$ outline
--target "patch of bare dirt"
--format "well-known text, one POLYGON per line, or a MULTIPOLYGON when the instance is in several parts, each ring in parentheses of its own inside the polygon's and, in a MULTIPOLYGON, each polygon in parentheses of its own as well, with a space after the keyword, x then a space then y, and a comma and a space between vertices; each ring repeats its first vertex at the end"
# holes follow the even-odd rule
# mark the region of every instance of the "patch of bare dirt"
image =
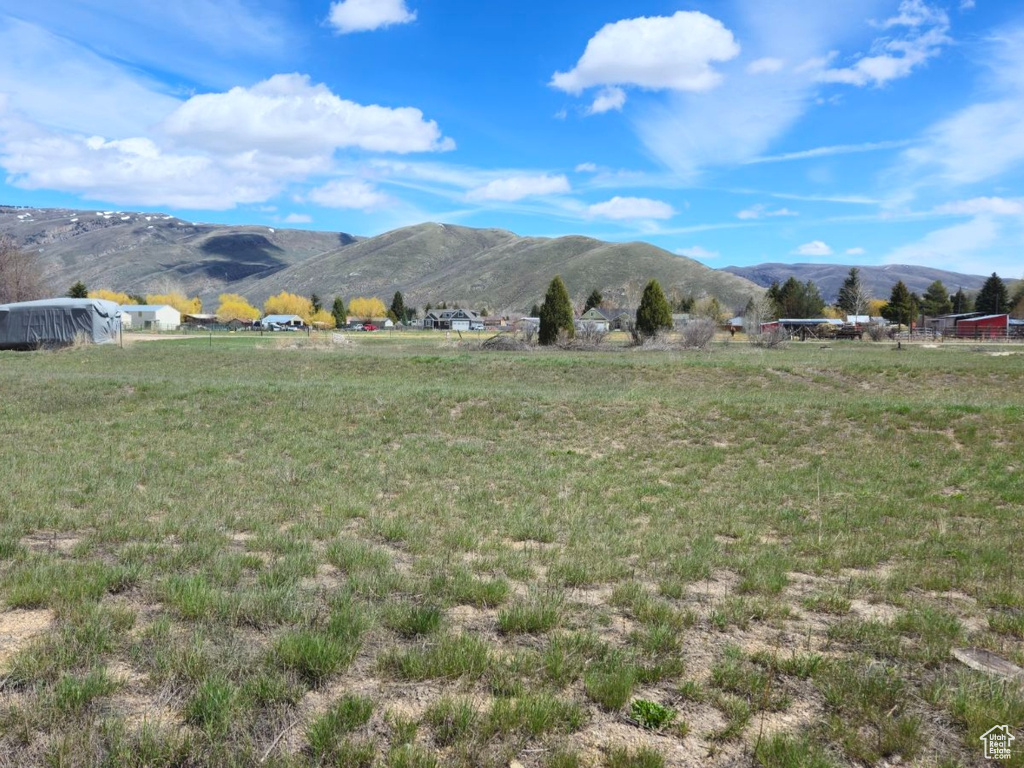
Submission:
POLYGON ((899 613, 899 609, 889 604, 883 603, 871 603, 867 601, 859 599, 855 599, 851 601, 851 612, 857 616, 864 619, 889 622, 896 618, 899 613))
POLYGON ((68 553, 83 539, 76 533, 64 533, 53 531, 39 531, 21 538, 21 544, 31 551, 38 552, 53 552, 68 553))
POLYGON ((0 670, 6 670, 8 664, 15 654, 23 648, 32 638, 45 632, 52 626, 54 619, 54 613, 48 609, 36 610, 11 610, 0 613, 0 670))
POLYGON ((731 571, 725 570, 719 570, 712 573, 711 578, 687 585, 687 592, 690 597, 702 602, 709 602, 722 599, 732 594, 739 581, 738 575, 731 571))
POLYGON ((498 609, 482 609, 467 605, 457 605, 447 609, 447 617, 453 626, 463 632, 469 632, 478 635, 493 632, 496 622, 498 609))
MULTIPOLYGON (((581 752, 584 764, 604 765, 604 757, 611 749, 624 747, 633 752, 645 747, 656 750, 664 756, 666 766, 687 768, 707 765, 708 749, 701 739, 692 735, 681 741, 675 737, 645 731, 623 720, 598 719, 589 727, 574 735, 569 741, 581 752)), ((697 731, 691 721, 691 733, 697 731)))
POLYGON ((600 607, 608 605, 610 599, 613 592, 613 588, 609 586, 601 586, 599 587, 584 589, 575 589, 570 592, 570 599, 574 602, 590 607, 600 607))
POLYGON ((845 568, 840 570, 840 575, 845 578, 850 579, 867 579, 886 580, 890 578, 895 570, 895 566, 890 563, 881 563, 871 568, 845 568))

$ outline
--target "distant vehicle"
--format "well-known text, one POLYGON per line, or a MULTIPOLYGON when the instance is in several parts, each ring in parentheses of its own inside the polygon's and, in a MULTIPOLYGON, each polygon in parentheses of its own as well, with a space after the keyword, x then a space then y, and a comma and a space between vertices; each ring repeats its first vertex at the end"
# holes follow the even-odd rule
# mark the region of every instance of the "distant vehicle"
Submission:
POLYGON ((348 329, 354 331, 360 331, 364 330, 363 324, 359 323, 353 323, 348 326, 348 329))
POLYGON ((474 322, 476 321, 470 323, 470 330, 475 331, 480 331, 484 330, 484 324, 481 322, 474 322))
POLYGON ((367 331, 378 331, 378 327, 370 323, 362 325, 362 330, 367 331))

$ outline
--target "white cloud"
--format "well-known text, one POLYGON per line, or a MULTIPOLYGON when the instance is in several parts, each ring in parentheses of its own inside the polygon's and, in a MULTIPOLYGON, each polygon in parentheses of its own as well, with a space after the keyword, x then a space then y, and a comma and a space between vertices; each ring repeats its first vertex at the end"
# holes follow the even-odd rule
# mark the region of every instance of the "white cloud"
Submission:
POLYGON ((615 87, 608 87, 599 92, 589 110, 590 114, 599 114, 614 110, 620 112, 626 101, 626 93, 621 88, 615 87))
MULTIPOLYGON (((692 182, 701 169, 713 166, 733 166, 765 154, 775 140, 793 127, 811 105, 820 88, 814 71, 790 71, 783 77, 750 76, 733 70, 717 89, 700 93, 671 92, 658 103, 643 102, 631 110, 636 129, 647 150, 683 180, 692 182)), ((744 47, 751 59, 776 58, 783 52, 787 61, 802 62, 819 56, 847 38, 851 28, 863 23, 865 15, 890 3, 874 0, 852 3, 824 3, 819 0, 790 0, 785 3, 767 3, 754 0, 739 0, 744 47)))
POLYGON ((721 254, 716 251, 711 251, 696 245, 688 248, 679 248, 675 250, 676 254, 699 260, 710 259, 715 259, 719 258, 721 254))
MULTIPOLYGON (((887 264, 912 264, 977 273, 996 271, 997 266, 986 260, 983 267, 979 257, 981 253, 999 241, 1000 229, 990 216, 980 215, 964 223, 930 232, 918 241, 895 248, 883 259, 887 264)), ((1019 271, 1019 261, 1014 270, 1019 271)))
POLYGON ((796 255, 814 257, 821 257, 833 255, 833 250, 824 241, 816 240, 800 246, 792 252, 796 255))
POLYGON ((281 191, 282 181, 269 176, 256 165, 239 161, 232 166, 225 166, 206 156, 164 153, 151 139, 141 138, 108 141, 100 137, 65 136, 22 126, 15 136, 6 132, 1 143, 0 162, 9 173, 8 182, 23 189, 48 189, 82 195, 86 198, 127 205, 164 206, 216 210, 230 209, 241 203, 262 202, 281 191))
POLYGON ((283 223, 290 224, 307 224, 312 222, 313 220, 310 215, 306 214, 291 213, 283 219, 283 223))
POLYGON ((926 25, 940 25, 948 24, 948 18, 944 11, 927 5, 923 0, 901 0, 897 16, 889 18, 879 25, 883 30, 898 26, 915 27, 926 25))
POLYGON ((179 101, 159 91, 155 83, 131 74, 94 53, 36 26, 7 17, 0 17, 0 93, 8 95, 7 109, 43 126, 81 133, 124 136, 139 135, 178 106, 179 101))
POLYGON ((552 86, 572 94, 578 94, 591 86, 631 85, 654 90, 665 89, 688 91, 703 91, 714 87, 721 81, 721 75, 713 69, 712 63, 727 61, 739 55, 739 47, 730 31, 718 20, 699 12, 680 11, 669 17, 640 17, 607 24, 590 39, 583 55, 571 71, 555 73, 551 81, 552 86))
MULTIPOLYGON (((903 166, 900 170, 907 176, 919 180, 922 171, 931 171, 943 182, 959 185, 975 183, 1000 176, 1024 163, 1024 28, 1018 28, 993 38, 987 63, 991 71, 986 90, 994 95, 990 100, 969 105, 931 126, 925 133, 919 145, 906 150, 902 156, 903 166)), ((925 184, 933 183, 936 178, 926 178, 925 184)))
POLYGON ((879 38, 873 43, 871 54, 860 58, 850 67, 835 69, 824 69, 817 78, 823 82, 842 83, 857 86, 875 85, 880 87, 890 81, 908 76, 912 71, 940 53, 943 46, 952 42, 946 33, 949 28, 948 15, 943 11, 929 6, 920 0, 902 0, 898 15, 887 20, 879 26, 884 30, 906 27, 906 32, 901 36, 879 38))
POLYGON ((878 151, 907 147, 911 142, 907 140, 897 140, 895 141, 869 142, 851 145, 835 145, 818 147, 811 149, 766 156, 755 158, 748 160, 746 164, 757 164, 819 158, 839 155, 878 151))
POLYGON ((934 166, 943 178, 956 184, 970 184, 1001 175, 1012 167, 1024 161, 1024 93, 1019 97, 969 106, 929 129, 921 146, 909 149, 903 154, 912 166, 934 166))
POLYGON ((1003 215, 1010 216, 1024 216, 1024 202, 1018 199, 1009 199, 998 197, 979 197, 972 199, 952 202, 936 206, 933 211, 940 214, 961 215, 969 215, 973 216, 981 214, 1003 215))
POLYGON ((599 170, 597 165, 592 162, 585 162, 577 165, 574 170, 578 173, 595 173, 599 170))
POLYGON ((325 207, 336 208, 369 210, 381 207, 393 201, 386 194, 382 193, 365 181, 358 179, 338 179, 330 182, 309 192, 308 198, 311 202, 325 207))
POLYGON ((846 249, 845 254, 855 256, 864 255, 867 251, 861 247, 854 247, 846 249))
POLYGON ((404 0, 344 0, 331 4, 329 22, 339 33, 344 34, 363 31, 370 31, 396 24, 410 23, 416 19, 416 12, 408 10, 404 0))
POLYGON ((755 60, 749 63, 746 68, 747 74, 771 74, 779 72, 784 68, 785 64, 784 60, 772 57, 764 57, 755 60))
POLYGON ((421 110, 412 107, 390 108, 375 105, 365 106, 337 97, 323 84, 311 85, 308 76, 299 74, 279 74, 248 88, 236 87, 225 93, 204 94, 192 97, 167 118, 163 125, 166 132, 182 143, 216 152, 260 150, 293 157, 328 154, 339 148, 356 148, 369 151, 402 153, 451 150, 455 145, 451 139, 442 136, 436 122, 424 120, 421 110))
MULTIPOLYGON (((150 72, 171 73, 180 81, 203 83, 212 88, 229 87, 250 76, 251 66, 263 70, 282 60, 294 50, 299 38, 283 11, 282 3, 253 2, 249 0, 105 0, 39 0, 31 3, 0 2, 23 22, 44 28, 70 50, 88 51, 109 58, 110 63, 126 63, 132 73, 150 72)), ((0 47, 0 61, 9 53, 15 65, 10 69, 31 71, 32 63, 13 50, 0 47)), ((50 66, 72 66, 72 61, 67 57, 51 61, 50 66)), ((82 85, 83 78, 81 74, 68 79, 67 85, 82 85)), ((15 21, 9 17, 0 21, 0 27, 15 21)), ((98 127, 99 132, 110 131, 110 125, 98 127)), ((45 51, 37 50, 34 55, 43 55, 45 51)))
POLYGON ((670 219, 675 215, 674 209, 667 203, 646 198, 616 196, 609 200, 588 206, 587 211, 592 216, 616 220, 670 219))
POLYGON ((470 190, 467 195, 468 199, 476 201, 497 201, 510 202, 517 201, 530 196, 534 196, 569 193, 571 189, 568 179, 563 175, 555 175, 542 174, 538 175, 521 175, 495 179, 482 186, 470 190))
POLYGON ((759 203, 737 213, 737 218, 744 220, 751 220, 772 217, 784 217, 799 216, 798 212, 792 211, 787 208, 775 209, 771 209, 764 204, 759 203))

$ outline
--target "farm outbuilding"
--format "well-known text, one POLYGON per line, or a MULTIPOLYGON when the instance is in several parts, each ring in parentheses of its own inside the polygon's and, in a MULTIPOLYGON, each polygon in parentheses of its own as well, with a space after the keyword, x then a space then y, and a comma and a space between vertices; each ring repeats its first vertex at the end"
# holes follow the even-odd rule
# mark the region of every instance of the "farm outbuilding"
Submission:
POLYGON ((926 318, 925 323, 926 327, 937 333, 944 335, 955 334, 958 323, 970 319, 980 317, 983 313, 973 312, 967 313, 953 313, 926 318))
POLYGON ((117 342, 120 330, 120 309, 116 303, 107 300, 58 298, 0 305, 0 349, 31 349, 43 346, 67 346, 81 339, 98 344, 117 342))
POLYGON ((956 324, 956 335, 960 338, 1001 338, 1007 336, 1009 328, 1009 314, 993 314, 958 320, 956 324))
POLYGON ((177 330, 181 324, 181 315, 179 311, 168 305, 120 305, 125 321, 123 325, 127 328, 158 331, 177 330))

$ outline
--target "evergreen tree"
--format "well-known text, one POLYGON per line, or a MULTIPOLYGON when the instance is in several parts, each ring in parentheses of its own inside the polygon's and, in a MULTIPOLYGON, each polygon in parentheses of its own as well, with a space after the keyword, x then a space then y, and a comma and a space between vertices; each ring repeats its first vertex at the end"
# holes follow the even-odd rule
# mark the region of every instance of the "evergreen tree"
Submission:
POLYGON ((602 294, 595 288, 589 296, 586 301, 583 312, 585 313, 595 307, 599 307, 603 300, 602 294))
POLYGON ((859 276, 860 269, 852 267, 844 281, 838 293, 837 306, 845 313, 849 315, 857 315, 864 314, 863 310, 866 305, 866 295, 859 276))
POLYGON ((975 311, 987 314, 1001 314, 1009 311, 1009 298, 1007 289, 1003 280, 994 272, 986 281, 975 300, 975 311))
POLYGON ((539 312, 540 323, 538 339, 540 344, 549 345, 555 342, 560 331, 564 330, 570 338, 574 336, 574 321, 572 305, 568 292, 560 276, 556 276, 550 284, 539 312))
POLYGON ((339 329, 347 324, 347 313, 344 301, 341 297, 335 297, 332 307, 331 313, 335 320, 336 325, 339 329))
POLYGON ((404 303, 404 299, 400 291, 396 291, 391 304, 390 311, 394 316, 396 322, 405 322, 407 317, 407 312, 404 303))
POLYGON ((88 291, 86 286, 83 282, 79 280, 72 285, 69 290, 67 296, 70 298, 74 298, 79 299, 88 298, 88 291))
POLYGON ((670 305, 674 312, 685 314, 691 312, 696 302, 696 300, 693 295, 681 296, 677 295, 675 301, 671 302, 670 305))
POLYGON ((531 308, 529 317, 539 317, 541 310, 540 305, 535 303, 531 308))
POLYGON ((921 309, 924 314, 933 317, 949 313, 953 311, 953 305, 948 292, 944 285, 939 279, 930 284, 921 301, 921 309))
POLYGON ((805 283, 801 283, 792 276, 781 286, 774 281, 767 291, 768 296, 776 306, 776 317, 793 318, 805 318, 820 317, 824 310, 825 304, 816 285, 810 279, 805 283))
POLYGON ((316 293, 312 293, 310 297, 310 302, 312 306, 313 312, 315 314, 323 310, 323 307, 321 299, 316 293))
POLYGON ((891 322, 909 327, 917 312, 917 304, 913 295, 901 280, 893 286, 889 301, 881 309, 882 316, 891 322))
POLYGON ((146 301, 144 296, 136 294, 128 294, 130 300, 132 304, 139 305, 145 305, 146 301))
POLYGON ((957 314, 966 313, 973 311, 973 302, 961 287, 952 298, 952 312, 957 314))
POLYGON ((655 336, 659 331, 671 329, 673 324, 671 314, 671 309, 657 280, 652 279, 645 287, 636 315, 636 329, 643 336, 648 337, 655 336))

